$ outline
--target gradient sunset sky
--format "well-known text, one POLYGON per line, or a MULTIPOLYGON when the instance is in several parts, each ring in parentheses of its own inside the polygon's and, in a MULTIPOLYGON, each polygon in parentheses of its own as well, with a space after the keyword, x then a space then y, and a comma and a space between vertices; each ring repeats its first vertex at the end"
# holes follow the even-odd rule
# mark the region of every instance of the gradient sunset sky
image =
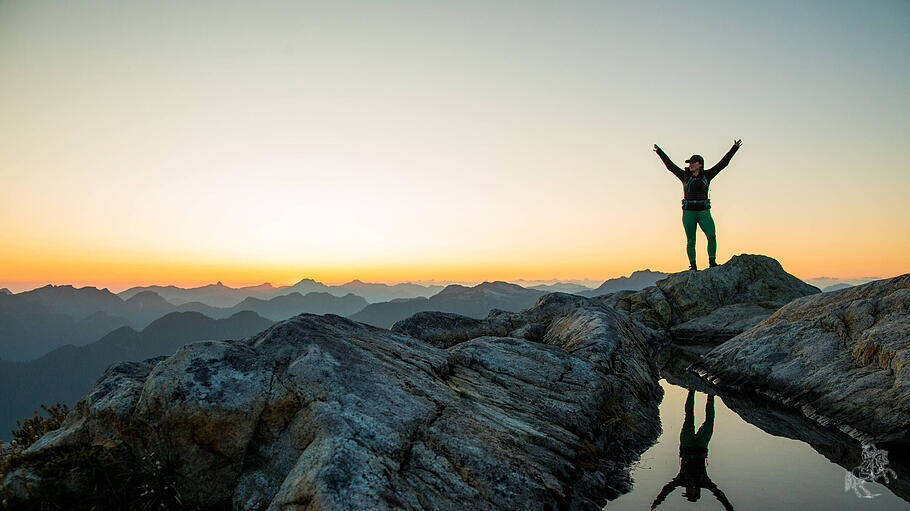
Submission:
MULTIPOLYGON (((166 2, 0 1, 0 286, 17 292, 49 283, 124 289, 132 285, 289 284, 306 277, 334 284, 357 278, 372 282, 612 278, 641 268, 678 272, 688 267, 680 210, 681 186, 651 149, 657 142, 680 167, 695 152, 712 165, 741 137, 744 146, 711 185, 712 211, 717 226, 719 263, 741 253, 767 254, 802 279, 890 277, 910 271, 910 93, 910 1, 860 2, 473 2, 166 2)), ((699 266, 707 266, 705 236, 698 232, 699 266)))

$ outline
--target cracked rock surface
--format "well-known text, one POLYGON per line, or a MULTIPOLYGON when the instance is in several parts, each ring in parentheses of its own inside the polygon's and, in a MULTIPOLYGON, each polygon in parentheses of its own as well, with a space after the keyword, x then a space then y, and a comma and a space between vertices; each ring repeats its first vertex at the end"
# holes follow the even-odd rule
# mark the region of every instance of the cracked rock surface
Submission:
MULTIPOLYGON (((857 341, 849 356, 876 372, 884 364, 902 379, 894 399, 906 399, 906 336, 865 335, 890 322, 906 321, 906 303, 877 291, 835 316, 810 319, 837 307, 824 301, 843 294, 824 294, 786 273, 777 261, 764 256, 742 255, 717 268, 674 274, 641 291, 626 291, 590 298, 564 293, 544 294, 533 307, 516 313, 493 309, 483 320, 442 312, 420 312, 386 330, 333 315, 300 314, 253 336, 235 341, 203 341, 185 345, 172 356, 113 365, 71 412, 61 428, 44 436, 26 452, 37 456, 95 445, 113 459, 139 459, 150 454, 167 462, 187 503, 202 509, 287 510, 494 510, 595 510, 631 488, 629 466, 660 434, 658 406, 662 396, 655 354, 671 340, 713 343, 784 320, 773 334, 794 339, 761 341, 781 347, 760 363, 783 364, 789 349, 799 350, 801 330, 814 321, 838 338, 857 341), (790 309, 813 303, 819 308, 790 309)), ((46 477, 27 467, 4 478, 12 509, 34 508, 43 494, 86 495, 89 482, 76 478, 46 477)), ((760 366, 729 350, 746 333, 716 348, 731 357, 713 367, 740 376, 760 366)), ((851 387, 852 369, 840 365, 829 373, 830 393, 812 407, 831 402, 833 393, 851 387)), ((882 389, 887 380, 875 372, 856 395, 855 407, 869 406, 869 389, 882 389)), ((886 430, 906 420, 892 409, 900 400, 877 403, 886 430)), ((775 389, 773 377, 749 376, 756 383, 775 389)), ((806 346, 816 330, 806 330, 806 346)))
POLYGON ((675 273, 640 291, 622 291, 594 298, 615 309, 628 313, 633 320, 648 328, 669 333, 673 341, 680 344, 697 343, 719 344, 753 326, 790 301, 805 296, 820 293, 819 289, 806 283, 786 272, 776 259, 761 255, 744 254, 732 257, 728 262, 713 268, 675 273))
MULTIPOLYGON (((302 314, 239 341, 202 341, 185 345, 170 357, 112 365, 59 429, 44 436, 28 450, 36 454, 78 446, 99 446, 115 457, 127 452, 135 458, 153 453, 177 471, 180 492, 188 504, 205 509, 283 510, 470 509, 597 509, 631 487, 628 465, 657 438, 660 431, 658 405, 662 397, 651 341, 632 321, 594 300, 553 292, 522 313, 491 313, 499 327, 450 344, 423 340, 424 331, 413 325, 408 335, 359 323, 334 315, 302 314)), ((48 492, 85 492, 78 482, 40 477, 35 471, 16 471, 5 477, 12 508, 31 506, 37 495, 48 492)))
POLYGON ((752 328, 712 350, 690 367, 719 386, 763 394, 777 401, 799 409, 808 417, 826 426, 836 428, 862 441, 910 440, 910 293, 910 273, 901 276, 795 300, 752 328))

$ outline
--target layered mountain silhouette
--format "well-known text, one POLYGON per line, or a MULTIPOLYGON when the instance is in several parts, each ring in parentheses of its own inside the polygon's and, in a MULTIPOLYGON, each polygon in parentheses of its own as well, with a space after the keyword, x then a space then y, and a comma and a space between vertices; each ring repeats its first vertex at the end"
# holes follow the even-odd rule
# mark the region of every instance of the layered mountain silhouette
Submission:
POLYGON ((266 300, 260 298, 248 297, 233 307, 225 308, 212 307, 200 302, 191 302, 180 305, 176 309, 180 311, 196 311, 214 318, 224 318, 244 310, 256 312, 266 318, 277 321, 287 319, 303 312, 318 314, 324 314, 331 313, 344 316, 352 314, 365 308, 368 304, 366 300, 360 296, 350 293, 340 297, 324 292, 310 292, 303 296, 300 292, 293 292, 286 295, 279 296, 266 300))
POLYGON ((659 280, 665 278, 670 275, 669 273, 655 272, 647 269, 633 272, 629 277, 621 277, 610 279, 606 281, 598 287, 592 290, 586 290, 574 293, 586 297, 594 297, 618 291, 637 291, 653 285, 659 280))
POLYGON ((563 292, 573 294, 578 294, 582 292, 591 290, 591 288, 578 284, 561 282, 557 282, 553 284, 543 284, 528 286, 525 288, 538 290, 546 292, 563 292))
POLYGON ((177 305, 196 302, 215 307, 232 307, 249 297, 265 300, 297 292, 304 295, 314 292, 326 293, 336 297, 344 297, 350 293, 363 297, 366 301, 371 303, 403 298, 429 297, 442 290, 444 286, 434 285, 426 286, 410 283, 402 283, 391 285, 380 283, 367 283, 356 279, 341 285, 327 285, 309 278, 305 278, 290 286, 275 287, 268 283, 250 287, 233 288, 223 285, 220 281, 215 284, 193 288, 181 288, 174 286, 139 286, 128 289, 118 294, 121 298, 126 299, 145 291, 152 291, 171 303, 177 305))
POLYGON ((834 291, 849 287, 862 285, 869 282, 882 279, 884 277, 878 276, 870 276, 858 278, 846 279, 822 276, 813 278, 805 279, 806 282, 817 287, 822 290, 822 292, 834 291))
POLYGON ((243 310, 254 311, 268 319, 279 321, 304 312, 320 314, 332 313, 379 326, 389 327, 396 321, 417 312, 432 310, 461 313, 473 317, 484 317, 493 307, 513 312, 531 306, 540 294, 557 291, 589 296, 596 296, 619 290, 640 290, 668 274, 645 270, 634 272, 631 276, 608 280, 594 291, 578 284, 561 282, 525 288, 505 281, 485 282, 473 288, 456 284, 447 286, 406 283, 391 285, 354 280, 338 286, 329 286, 311 279, 303 279, 291 286, 275 287, 268 283, 255 286, 232 288, 221 283, 187 289, 174 286, 140 286, 115 294, 104 288, 49 285, 19 294, 0 293, 0 359, 15 361, 32 360, 64 344, 80 346, 96 340, 107 333, 125 325, 139 331, 155 320, 171 312, 198 312, 215 319, 223 319, 243 310))
POLYGON ((9 295, 13 293, 8 289, 4 287, 5 288, 0 288, 0 295, 4 295, 2 294, 9 295))
POLYGON ((840 283, 832 285, 822 288, 822 292, 828 292, 835 291, 852 287, 852 285, 847 283, 840 283))
POLYGON ((103 311, 113 315, 124 315, 127 308, 124 301, 106 288, 100 289, 90 286, 79 288, 69 285, 49 285, 13 295, 17 300, 35 303, 39 303, 51 311, 68 315, 74 320, 78 321, 98 311, 103 311))
POLYGON ((438 285, 432 285, 426 286, 410 283, 402 283, 391 285, 380 283, 366 283, 356 279, 336 287, 364 297, 368 302, 373 303, 405 298, 416 298, 420 297, 429 298, 444 289, 444 286, 438 285))
POLYGON ((419 312, 430 311, 451 312, 479 319, 484 318, 493 309, 499 309, 511 312, 516 312, 531 307, 545 292, 533 289, 527 289, 517 285, 501 281, 485 282, 472 287, 454 284, 447 286, 437 294, 429 298, 398 299, 386 302, 370 304, 362 310, 347 317, 353 320, 388 329, 396 322, 419 312))
POLYGON ((89 343, 122 326, 128 326, 136 330, 141 330, 157 319, 171 312, 198 312, 215 319, 222 319, 244 310, 253 311, 270 320, 282 320, 304 312, 320 314, 330 313, 348 315, 363 309, 367 304, 366 300, 351 293, 338 297, 322 292, 309 293, 305 295, 295 292, 266 300, 250 297, 231 307, 213 307, 201 302, 191 302, 176 306, 168 302, 155 292, 148 290, 138 292, 125 300, 108 290, 91 287, 55 286, 49 285, 28 292, 10 295, 0 294, 0 359, 14 361, 32 360, 60 346, 68 344, 79 346, 89 343))
POLYGON ((200 302, 213 307, 220 307, 225 308, 234 306, 247 297, 256 297, 266 299, 275 296, 280 288, 273 287, 270 283, 266 283, 254 286, 235 288, 225 286, 220 280, 218 283, 192 288, 181 288, 173 285, 165 286, 141 286, 133 287, 119 293, 120 298, 127 300, 140 293, 151 291, 173 305, 179 305, 190 302, 200 302))
POLYGON ((200 340, 223 340, 243 338, 268 328, 273 322, 250 311, 242 311, 224 319, 213 319, 196 312, 173 312, 153 322, 140 332, 128 327, 122 327, 85 346, 67 345, 56 349, 35 360, 27 362, 0 361, 0 439, 8 441, 17 421, 29 416, 43 404, 62 402, 71 406, 88 391, 109 365, 118 361, 139 361, 156 356, 173 354, 177 348, 187 343, 200 340))
POLYGON ((117 328, 131 324, 125 318, 112 315, 102 311, 97 311, 77 321, 67 314, 51 310, 39 301, 21 299, 16 295, 0 294, 0 359, 24 361, 36 358, 55 348, 66 344, 81 345, 95 341, 105 334, 117 328))

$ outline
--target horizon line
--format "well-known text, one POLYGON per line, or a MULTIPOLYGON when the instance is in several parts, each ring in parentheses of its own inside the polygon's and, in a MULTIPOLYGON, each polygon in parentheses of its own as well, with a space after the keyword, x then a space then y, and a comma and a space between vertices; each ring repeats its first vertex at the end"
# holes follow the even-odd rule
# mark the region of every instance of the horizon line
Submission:
MULTIPOLYGON (((383 284, 389 286, 394 286, 400 284, 413 284, 428 287, 434 285, 444 286, 453 285, 464 285, 472 287, 487 282, 503 282, 522 285, 518 282, 532 283, 529 285, 550 285, 558 283, 565 283, 581 285, 577 282, 588 282, 597 283, 590 289, 595 289, 608 280, 627 278, 638 272, 650 271, 656 273, 672 274, 680 272, 668 272, 648 269, 635 270, 628 275, 620 275, 603 279, 577 278, 527 279, 523 278, 506 280, 502 279, 487 279, 474 281, 437 279, 423 280, 405 280, 393 282, 368 281, 357 278, 343 281, 327 282, 308 277, 304 277, 288 284, 277 285, 270 281, 251 283, 229 284, 222 280, 199 284, 137 284, 127 285, 118 290, 119 286, 85 283, 81 285, 70 283, 56 283, 52 281, 32 287, 17 286, 25 281, 12 281, 0 282, 0 289, 6 289, 15 294, 27 292, 49 286, 60 287, 70 286, 76 289, 92 288, 100 290, 108 290, 115 295, 133 288, 142 287, 167 287, 171 286, 186 290, 216 285, 220 284, 224 287, 235 290, 245 288, 269 285, 276 289, 291 287, 304 280, 309 280, 330 287, 338 287, 355 282, 360 282, 366 284, 383 284)), ((850 281, 871 281, 892 278, 901 274, 889 277, 875 276, 851 277, 843 277, 821 276, 806 278, 793 275, 804 282, 822 280, 831 280, 832 284, 850 281)), ((26 281, 30 285, 34 285, 36 281, 26 281)))

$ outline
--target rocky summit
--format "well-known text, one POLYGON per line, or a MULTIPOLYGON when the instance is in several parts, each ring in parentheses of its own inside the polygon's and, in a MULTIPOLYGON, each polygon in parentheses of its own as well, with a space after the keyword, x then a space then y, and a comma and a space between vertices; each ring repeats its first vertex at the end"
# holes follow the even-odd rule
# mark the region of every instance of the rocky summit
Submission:
POLYGON ((901 276, 794 300, 751 329, 715 348, 690 367, 718 385, 763 394, 797 409, 823 425, 836 428, 862 441, 910 440, 910 312, 910 273, 901 276))
POLYGON ((808 295, 820 293, 820 289, 807 284, 785 271, 777 260, 766 256, 746 254, 733 257, 723 265, 698 271, 686 271, 673 274, 640 291, 622 291, 595 298, 612 308, 627 312, 637 323, 656 330, 668 332, 675 343, 720 343, 750 328, 790 301, 808 295))
MULTIPOLYGON (((173 492, 188 507, 203 509, 282 510, 464 509, 567 510, 599 509, 632 486, 628 467, 660 434, 658 405, 662 398, 656 354, 671 341, 712 345, 739 334, 711 352, 737 345, 762 325, 785 321, 795 324, 814 309, 794 309, 861 288, 826 294, 786 273, 778 262, 765 256, 741 255, 714 269, 673 274, 642 291, 623 291, 591 298, 557 292, 542 295, 533 306, 517 313, 494 309, 482 320, 445 312, 420 312, 396 323, 390 331, 334 315, 301 314, 237 341, 201 341, 182 346, 173 356, 112 365, 59 427, 35 442, 0 483, 11 509, 32 509, 60 502, 81 502, 88 509, 87 495, 98 494, 100 472, 121 489, 111 494, 147 500, 150 489, 173 492)), ((899 371, 907 355, 892 354, 893 344, 882 336, 862 337, 854 332, 875 330, 884 317, 896 322, 898 308, 883 290, 851 314, 839 333, 858 340, 858 360, 899 371)), ((732 348, 726 361, 744 371, 752 366, 732 348)), ((857 406, 876 406, 875 395, 857 394, 857 406)), ((890 426, 906 420, 893 414, 890 426)), ((782 322, 778 335, 791 335, 782 322)), ((850 388, 843 379, 831 384, 850 388)))
MULTIPOLYGON (((481 335, 444 349, 416 337, 353 322, 340 316, 302 314, 248 338, 233 342, 207 341, 186 344, 171 357, 112 365, 59 429, 44 436, 28 450, 32 459, 59 457, 94 446, 93 458, 112 465, 120 460, 165 460, 184 503, 206 509, 597 509, 631 487, 627 466, 659 435, 658 405, 662 396, 650 343, 627 318, 585 298, 555 292, 542 298, 534 308, 509 316, 513 328, 498 335, 481 335)), ((32 465, 12 472, 4 479, 12 507, 33 507, 46 495, 77 496, 91 493, 92 479, 73 470, 66 478, 53 478, 32 465)))

